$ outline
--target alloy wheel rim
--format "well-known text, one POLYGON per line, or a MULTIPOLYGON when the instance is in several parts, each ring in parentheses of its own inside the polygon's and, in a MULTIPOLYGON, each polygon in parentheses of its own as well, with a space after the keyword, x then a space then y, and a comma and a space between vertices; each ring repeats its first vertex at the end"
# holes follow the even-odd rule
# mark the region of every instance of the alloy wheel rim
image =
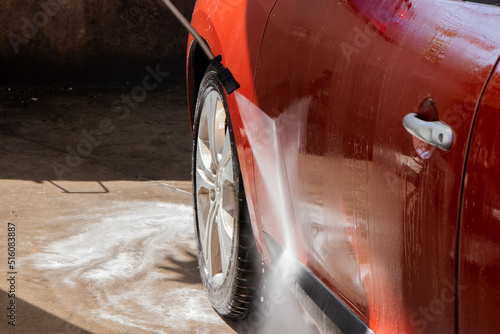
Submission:
POLYGON ((206 273, 215 285, 221 285, 226 277, 230 262, 235 226, 235 176, 233 170, 233 159, 230 136, 226 120, 226 111, 220 94, 214 88, 209 88, 202 106, 197 137, 196 162, 196 187, 197 215, 200 241, 206 273))

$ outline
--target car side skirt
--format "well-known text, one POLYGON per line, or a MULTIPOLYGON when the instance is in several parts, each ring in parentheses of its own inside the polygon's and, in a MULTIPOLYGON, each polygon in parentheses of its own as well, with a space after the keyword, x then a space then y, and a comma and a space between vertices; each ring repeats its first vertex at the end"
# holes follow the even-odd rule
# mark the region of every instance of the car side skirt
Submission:
MULTIPOLYGON (((288 267, 293 267, 293 275, 286 275, 285 285, 289 288, 301 305, 314 321, 317 327, 324 333, 374 333, 348 308, 309 270, 299 261, 295 257, 291 256, 287 261, 288 267), (293 263, 288 262, 293 260, 293 263)), ((268 233, 264 232, 264 239, 267 247, 271 262, 276 265, 286 252, 281 244, 268 233)))

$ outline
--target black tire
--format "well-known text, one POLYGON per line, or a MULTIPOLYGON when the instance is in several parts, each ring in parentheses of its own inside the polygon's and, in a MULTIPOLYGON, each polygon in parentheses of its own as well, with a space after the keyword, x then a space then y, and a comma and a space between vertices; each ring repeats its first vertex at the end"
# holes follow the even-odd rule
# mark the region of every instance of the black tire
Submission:
MULTIPOLYGON (((229 317, 242 319, 246 317, 259 282, 262 262, 257 250, 251 227, 232 128, 224 89, 214 69, 210 67, 206 72, 200 86, 194 120, 194 135, 192 169, 196 237, 199 251, 198 256, 201 279, 213 307, 220 315, 229 317), (202 171, 205 165, 204 159, 198 156, 198 146, 202 144, 206 152, 205 142, 198 144, 204 137, 206 116, 210 112, 204 111, 204 106, 210 103, 209 99, 213 98, 218 95, 226 113, 224 130, 225 148, 229 139, 232 159, 232 174, 234 181, 228 189, 233 190, 232 199, 226 200, 230 197, 230 193, 223 184, 217 190, 216 195, 201 186, 205 183, 199 178, 210 173, 202 171), (210 246, 210 252, 204 252, 204 248, 214 244, 212 232, 209 243, 204 238, 209 229, 213 232, 216 227, 207 227, 217 225, 217 232, 221 227, 223 218, 210 213, 217 198, 221 198, 220 207, 212 210, 224 210, 224 201, 234 203, 231 210, 234 223, 232 234, 230 255, 226 250, 226 260, 221 260, 222 274, 218 273, 213 277, 216 265, 217 252, 212 249, 216 246, 210 246), (208 221, 214 216, 212 225, 208 221), (206 206, 210 207, 207 214, 206 206), (210 262, 210 269, 206 264, 210 262)), ((219 246, 219 253, 223 253, 223 247, 220 240, 225 239, 218 234, 219 246)), ((215 159, 211 153, 212 160, 217 160, 217 154, 215 159)), ((219 177, 216 171, 215 178, 219 177)), ((219 119, 217 115, 213 119, 219 119)), ((219 180, 213 183, 218 184, 219 180)), ((226 147, 226 156, 228 151, 226 147)))

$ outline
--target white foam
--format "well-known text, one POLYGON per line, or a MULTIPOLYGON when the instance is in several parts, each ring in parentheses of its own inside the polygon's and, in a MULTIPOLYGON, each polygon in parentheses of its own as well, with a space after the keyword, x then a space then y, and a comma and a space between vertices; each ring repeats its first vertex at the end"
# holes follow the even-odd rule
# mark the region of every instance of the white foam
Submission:
POLYGON ((192 330, 193 324, 187 324, 191 320, 199 323, 212 324, 223 323, 212 309, 200 283, 198 289, 193 286, 175 282, 175 289, 162 290, 168 280, 178 280, 180 276, 177 272, 162 268, 165 259, 171 256, 181 261, 179 247, 192 254, 197 254, 194 236, 192 207, 186 205, 157 202, 134 201, 114 203, 112 213, 97 209, 86 212, 78 217, 60 218, 75 221, 91 221, 79 233, 72 235, 70 229, 66 232, 68 236, 53 242, 39 252, 25 258, 38 270, 49 271, 52 280, 58 280, 70 287, 80 286, 86 288, 97 303, 98 308, 90 311, 93 315, 124 325, 160 333, 157 329, 162 326, 179 330, 192 330))

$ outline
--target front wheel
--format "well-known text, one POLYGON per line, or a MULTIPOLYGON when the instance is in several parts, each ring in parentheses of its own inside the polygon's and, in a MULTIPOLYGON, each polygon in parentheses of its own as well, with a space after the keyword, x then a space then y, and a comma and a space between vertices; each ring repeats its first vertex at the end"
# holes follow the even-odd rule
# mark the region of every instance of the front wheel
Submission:
POLYGON ((199 268, 202 281, 214 309, 221 315, 237 318, 244 318, 247 314, 258 284, 261 262, 260 257, 257 252, 252 233, 233 133, 223 87, 213 68, 209 68, 205 74, 200 86, 195 113, 194 132, 193 163, 192 167, 196 230, 199 253, 199 268))

